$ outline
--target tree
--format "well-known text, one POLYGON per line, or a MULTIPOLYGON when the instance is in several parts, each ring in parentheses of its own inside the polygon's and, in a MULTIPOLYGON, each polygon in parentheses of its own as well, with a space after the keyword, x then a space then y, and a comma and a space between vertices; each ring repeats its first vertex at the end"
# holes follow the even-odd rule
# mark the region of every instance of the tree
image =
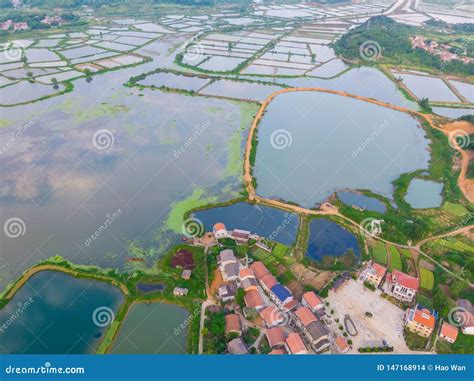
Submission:
POLYGON ((429 103, 429 99, 427 98, 422 98, 422 99, 418 101, 418 103, 422 111, 428 113, 432 113, 432 109, 429 103))
POLYGON ((244 308, 244 303, 245 291, 241 288, 239 288, 236 293, 235 300, 238 305, 242 308, 244 308))

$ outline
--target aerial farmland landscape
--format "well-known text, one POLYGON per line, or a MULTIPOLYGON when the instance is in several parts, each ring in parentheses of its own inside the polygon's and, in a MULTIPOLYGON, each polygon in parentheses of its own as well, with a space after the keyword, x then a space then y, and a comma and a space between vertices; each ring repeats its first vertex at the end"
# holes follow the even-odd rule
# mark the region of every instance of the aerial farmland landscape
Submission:
POLYGON ((474 343, 474 2, 470 0, 207 1, 114 0, 0 0, 0 355, 88 354, 280 354, 335 355, 404 354, 473 355, 474 343))

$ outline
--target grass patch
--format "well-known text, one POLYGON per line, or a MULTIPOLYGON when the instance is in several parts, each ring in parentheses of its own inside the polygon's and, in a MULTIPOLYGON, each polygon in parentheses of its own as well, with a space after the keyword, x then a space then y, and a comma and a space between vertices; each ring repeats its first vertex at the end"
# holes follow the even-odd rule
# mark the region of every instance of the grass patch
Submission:
POLYGON ((423 288, 427 290, 432 290, 434 285, 434 274, 429 270, 424 268, 420 268, 420 277, 421 275, 420 286, 423 288))
POLYGON ((402 271, 402 261, 400 255, 400 254, 396 248, 397 247, 391 246, 389 246, 390 254, 390 270, 396 269, 400 271, 402 271))
POLYGON ((371 247, 372 251, 372 257, 374 261, 378 263, 383 265, 387 265, 387 254, 385 244, 377 241, 373 243, 371 247))
POLYGON ((463 205, 459 204, 452 203, 448 201, 443 204, 442 209, 447 212, 458 217, 461 217, 465 215, 469 212, 463 205))

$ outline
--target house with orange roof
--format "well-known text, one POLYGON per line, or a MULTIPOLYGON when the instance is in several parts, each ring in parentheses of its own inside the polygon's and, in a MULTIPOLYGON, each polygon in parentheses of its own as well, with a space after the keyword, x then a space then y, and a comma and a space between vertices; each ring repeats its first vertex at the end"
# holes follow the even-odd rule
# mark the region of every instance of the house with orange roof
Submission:
POLYGON ((309 309, 319 317, 323 316, 325 315, 325 311, 324 304, 321 298, 314 292, 310 291, 303 294, 302 299, 302 305, 309 308, 309 309))
POLYGON ((285 345, 286 341, 285 334, 282 328, 280 327, 274 327, 267 329, 266 334, 266 335, 269 345, 273 348, 278 347, 282 347, 285 345))
POLYGON ((241 281, 245 279, 251 278, 255 279, 255 276, 253 272, 250 268, 246 267, 242 268, 241 268, 239 273, 239 277, 241 281))
POLYGON ((251 290, 245 293, 244 299, 245 305, 249 308, 254 308, 258 310, 264 307, 265 305, 263 300, 258 290, 251 290))
POLYGON ((216 223, 213 227, 213 232, 216 239, 222 239, 227 238, 230 236, 227 230, 225 225, 222 223, 216 223))
POLYGON ((270 306, 266 307, 260 311, 260 315, 264 321, 267 327, 269 328, 283 324, 285 321, 285 315, 279 310, 273 306, 270 306))
POLYGON ((404 302, 412 302, 418 290, 419 286, 419 279, 394 269, 391 274, 387 274, 387 286, 386 291, 397 299, 404 302))
POLYGON ((347 342, 343 337, 339 336, 335 339, 335 345, 337 349, 340 353, 346 353, 348 352, 350 347, 349 346, 347 342))
POLYGON ((269 273, 269 271, 262 262, 258 261, 254 262, 253 262, 250 267, 254 274, 257 279, 260 280, 264 276, 269 273))
POLYGON ((439 338, 440 338, 447 341, 452 344, 456 341, 458 334, 458 328, 446 322, 443 322, 441 329, 439 333, 439 338))
POLYGON ((286 340, 285 348, 287 349, 288 353, 297 355, 298 354, 308 354, 308 351, 304 343, 299 334, 293 332, 288 335, 288 336, 286 340))
POLYGON ((382 281, 387 271, 387 268, 377 263, 373 262, 374 263, 369 263, 366 269, 365 274, 365 281, 375 286, 376 287, 378 287, 382 281))
POLYGON ((433 331, 435 326, 436 319, 433 313, 428 309, 421 306, 417 304, 414 308, 408 309, 405 315, 405 320, 404 318, 406 328, 412 332, 417 334, 423 337, 429 337, 433 331))
POLYGON ((267 274, 263 276, 260 280, 260 284, 262 287, 266 292, 270 292, 270 291, 274 285, 275 286, 278 282, 277 280, 272 274, 268 273, 267 274))
POLYGON ((228 334, 232 333, 236 333, 240 336, 242 333, 242 329, 241 325, 240 316, 237 314, 229 314, 225 316, 225 333, 228 334))
POLYGON ((299 327, 303 329, 312 322, 318 321, 317 317, 316 317, 308 307, 302 307, 298 308, 295 312, 296 318, 296 323, 299 327))

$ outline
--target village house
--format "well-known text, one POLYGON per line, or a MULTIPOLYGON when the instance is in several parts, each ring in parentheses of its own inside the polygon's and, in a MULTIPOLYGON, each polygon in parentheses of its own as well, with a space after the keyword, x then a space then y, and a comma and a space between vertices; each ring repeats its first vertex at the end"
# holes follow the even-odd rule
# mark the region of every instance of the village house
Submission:
POLYGON ((285 322, 285 318, 284 314, 279 311, 278 309, 273 306, 269 306, 267 307, 266 307, 260 311, 260 315, 264 322, 268 329, 269 328, 274 327, 282 324, 285 322))
POLYGON ((272 287, 274 287, 279 282, 277 280, 272 274, 268 273, 267 274, 263 276, 260 280, 260 284, 264 290, 268 293, 271 291, 272 287))
POLYGON ((218 296, 221 301, 226 302, 233 300, 235 297, 236 292, 236 288, 235 284, 231 283, 223 285, 218 288, 218 296))
POLYGON ((246 291, 254 290, 258 290, 258 285, 255 277, 251 269, 249 268, 242 268, 239 273, 240 285, 240 287, 246 291))
POLYGON ((312 312, 308 307, 303 306, 299 308, 295 311, 296 321, 296 325, 302 330, 316 352, 321 352, 325 350, 330 346, 329 337, 329 333, 328 329, 324 326, 312 312))
POLYGON ((269 273, 269 271, 262 262, 258 261, 251 263, 250 267, 254 274, 258 281, 259 280, 263 278, 263 276, 264 276, 269 273))
POLYGON ((267 339, 269 344, 271 348, 280 347, 284 347, 285 343, 286 343, 285 334, 282 328, 280 327, 275 327, 267 329, 266 334, 267 339))
POLYGON ((246 293, 244 297, 244 301, 247 308, 253 308, 259 310, 266 306, 259 292, 255 290, 251 290, 247 292, 246 293))
POLYGON ((458 328, 446 322, 443 322, 442 326, 439 333, 439 338, 447 341, 452 344, 456 341, 458 334, 458 328))
POLYGON ((347 342, 343 337, 339 336, 335 339, 335 345, 336 347, 338 352, 342 353, 346 353, 348 352, 350 348, 347 342))
POLYGON ((232 238, 233 238, 238 245, 247 244, 250 238, 251 232, 243 230, 238 229, 234 229, 231 233, 232 238))
POLYGON ((278 348, 274 348, 276 349, 271 349, 273 350, 268 353, 270 355, 284 355, 288 353, 284 350, 286 349, 278 348))
POLYGON ((229 314, 225 316, 225 333, 227 334, 236 333, 240 336, 242 333, 242 329, 239 315, 237 314, 229 314))
POLYGON ((378 287, 382 281, 387 271, 387 268, 377 263, 369 263, 367 266, 365 274, 365 281, 366 281, 376 287, 378 287))
POLYGON ((246 345, 243 340, 239 337, 230 341, 227 345, 227 347, 228 353, 233 354, 248 354, 248 349, 246 345))
POLYGON ((429 337, 433 331, 435 324, 436 319, 434 315, 427 309, 422 307, 417 304, 414 308, 411 308, 406 311, 405 318, 405 325, 408 330, 419 335, 423 337, 429 337))
POLYGON ((176 296, 186 296, 188 292, 188 290, 187 288, 175 287, 173 290, 173 295, 176 296))
POLYGON ((458 320, 461 325, 462 332, 467 335, 474 335, 474 308, 470 301, 465 299, 459 299, 457 302, 457 306, 460 310, 453 316, 458 320))
POLYGON ((411 302, 414 298, 419 287, 419 279, 409 275, 394 269, 392 273, 387 275, 387 292, 397 299, 404 302, 411 302))
POLYGON ((285 311, 288 311, 296 307, 297 303, 289 289, 278 283, 271 288, 269 295, 271 300, 281 309, 285 311))
POLYGON ((186 269, 184 270, 183 270, 181 275, 182 279, 187 280, 191 278, 192 272, 191 270, 186 269))
POLYGON ((304 343, 299 334, 293 332, 288 335, 288 336, 286 340, 286 344, 285 347, 288 352, 288 353, 297 355, 300 354, 308 354, 308 351, 304 343))
POLYGON ((322 300, 315 292, 311 291, 310 291, 303 294, 302 299, 302 305, 309 308, 316 316, 320 319, 326 315, 324 304, 322 300))
POLYGON ((216 223, 213 227, 213 232, 216 239, 220 239, 229 238, 229 235, 227 231, 226 226, 222 223, 216 223))
POLYGON ((227 249, 222 251, 217 257, 217 262, 219 266, 223 280, 227 282, 232 281, 238 280, 239 276, 239 263, 232 250, 227 249))

